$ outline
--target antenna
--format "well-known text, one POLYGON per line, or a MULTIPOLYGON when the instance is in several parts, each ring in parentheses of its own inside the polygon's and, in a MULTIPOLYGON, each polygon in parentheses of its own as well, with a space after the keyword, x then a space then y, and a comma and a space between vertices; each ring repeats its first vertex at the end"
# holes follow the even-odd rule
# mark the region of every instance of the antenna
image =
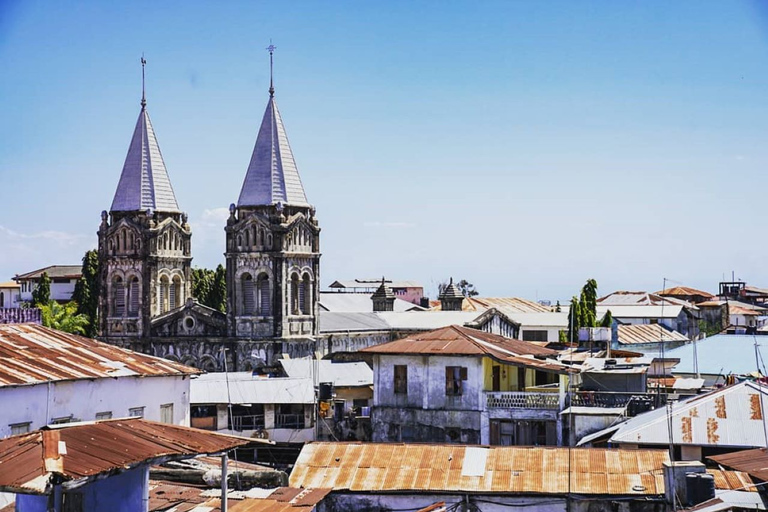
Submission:
POLYGON ((269 91, 270 97, 274 97, 273 74, 273 54, 276 47, 272 44, 272 40, 270 38, 270 45, 265 49, 269 51, 270 59, 270 86, 269 91))
POLYGON ((143 110, 146 106, 145 87, 145 69, 146 61, 144 57, 144 54, 142 53, 141 61, 142 69, 142 93, 141 106, 143 110))

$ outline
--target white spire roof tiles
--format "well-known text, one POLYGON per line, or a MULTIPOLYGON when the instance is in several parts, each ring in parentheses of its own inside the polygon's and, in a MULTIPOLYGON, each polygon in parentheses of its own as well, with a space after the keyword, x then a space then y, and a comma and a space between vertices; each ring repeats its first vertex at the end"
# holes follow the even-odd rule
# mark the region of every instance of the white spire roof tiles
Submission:
POLYGON ((279 203, 301 206, 309 206, 279 111, 274 98, 270 97, 261 125, 238 201, 238 207, 250 206, 273 205, 279 203))
POLYGON ((159 211, 176 212, 180 211, 147 110, 142 107, 132 138, 118 185, 110 211, 134 211, 150 209, 159 211))

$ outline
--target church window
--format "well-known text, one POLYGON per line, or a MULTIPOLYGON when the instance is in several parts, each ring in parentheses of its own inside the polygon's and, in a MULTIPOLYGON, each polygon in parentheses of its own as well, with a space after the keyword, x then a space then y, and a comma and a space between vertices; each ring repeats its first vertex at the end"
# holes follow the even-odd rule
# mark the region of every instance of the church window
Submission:
POLYGON ((307 315, 311 314, 311 295, 312 297, 311 288, 311 283, 309 274, 304 274, 303 281, 301 285, 301 293, 300 302, 303 314, 307 315))
POLYGON ((248 247, 250 246, 250 230, 246 229, 245 234, 245 246, 248 247))
POLYGON ((272 247, 272 236, 271 234, 267 234, 267 243, 266 245, 268 249, 272 247))
POLYGON ((0 308, 3 308, 4 306, 4 292, 0 292, 0 308))
POLYGON ((170 288, 169 281, 167 276, 163 276, 160 278, 159 295, 159 299, 160 313, 166 313, 169 309, 169 294, 170 288))
POLYGON ((290 292, 291 290, 291 314, 296 315, 301 313, 300 306, 300 289, 304 289, 300 285, 299 277, 298 274, 293 274, 291 281, 290 292))
POLYGON ((253 279, 250 274, 246 273, 242 277, 243 309, 243 315, 249 316, 254 314, 255 307, 254 302, 254 294, 253 279))
POLYGON ((121 233, 122 237, 122 251, 126 251, 127 247, 127 243, 126 245, 127 239, 127 234, 125 230, 124 229, 121 233))
POLYGON ((169 294, 170 309, 175 309, 180 305, 181 297, 181 279, 177 276, 173 278, 173 280, 169 294))
POLYGON ((263 247, 264 245, 264 230, 260 228, 258 231, 259 239, 258 243, 260 247, 263 247))
POLYGON ((238 235, 237 240, 237 244, 238 248, 242 247, 242 236, 240 235, 238 235))
POLYGON ((130 248, 132 251, 135 247, 135 236, 132 232, 130 239, 130 248))
POLYGON ((129 316, 137 316, 139 307, 139 279, 135 276, 131 278, 130 283, 128 289, 128 310, 129 316))
POLYGON ((258 276, 257 285, 258 313, 262 316, 266 316, 270 315, 271 309, 271 305, 269 285, 269 276, 265 273, 263 273, 258 276))
POLYGON ((116 276, 113 282, 113 312, 114 316, 124 316, 125 312, 125 296, 124 283, 122 277, 116 276))

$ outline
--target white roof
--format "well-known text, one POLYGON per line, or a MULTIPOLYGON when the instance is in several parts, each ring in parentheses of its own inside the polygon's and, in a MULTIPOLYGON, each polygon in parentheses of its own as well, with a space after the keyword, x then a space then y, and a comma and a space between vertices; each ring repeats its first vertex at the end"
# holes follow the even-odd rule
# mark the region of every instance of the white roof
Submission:
POLYGON ((473 320, 479 316, 477 312, 449 311, 430 311, 428 312, 384 312, 374 313, 386 322, 392 329, 411 330, 431 330, 452 325, 462 325, 473 320))
POLYGON ((302 358, 304 359, 281 359, 280 363, 288 375, 293 378, 306 378, 313 379, 316 367, 319 374, 318 382, 331 382, 338 387, 372 386, 373 382, 373 371, 365 362, 335 363, 329 360, 317 360, 302 358))
MULTIPOLYGON (((747 381, 673 404, 672 419, 672 429, 673 443, 677 445, 747 447, 766 447, 766 440, 763 419, 768 403, 768 388, 747 381)), ((669 445, 669 433, 666 407, 660 408, 637 416, 624 423, 611 439, 611 443, 628 443, 644 445, 669 445)))
POLYGON ((273 205, 279 203, 302 206, 309 206, 281 117, 273 96, 271 96, 268 102, 237 204, 239 207, 246 206, 273 205))
MULTIPOLYGON (((359 293, 321 292, 319 302, 320 308, 332 312, 342 312, 346 313, 355 312, 373 312, 373 303, 371 299, 371 294, 359 293)), ((423 310, 424 308, 407 301, 395 297, 394 306, 394 311, 423 310)))
POLYGON ((679 316, 684 306, 678 305, 650 306, 640 305, 611 305, 609 306, 598 304, 596 310, 598 317, 602 317, 610 310, 613 318, 675 318, 679 316))
POLYGON ((306 378, 279 378, 255 377, 249 372, 235 372, 231 373, 208 373, 192 379, 190 383, 190 404, 310 404, 314 403, 314 388, 312 379, 306 378))
POLYGON ((557 327, 568 328, 568 312, 542 312, 520 313, 501 308, 500 310, 510 319, 524 328, 531 327, 557 327))
POLYGON ((150 209, 162 211, 176 212, 180 211, 176 199, 147 110, 142 107, 132 138, 112 204, 111 211, 134 211, 150 209))

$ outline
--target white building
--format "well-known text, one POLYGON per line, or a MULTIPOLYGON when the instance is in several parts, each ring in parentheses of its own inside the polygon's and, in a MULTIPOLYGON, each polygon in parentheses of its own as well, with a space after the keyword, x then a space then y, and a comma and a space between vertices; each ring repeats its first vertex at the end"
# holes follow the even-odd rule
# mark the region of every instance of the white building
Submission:
POLYGON ((31 324, 0 324, 0 401, 3 405, 0 415, 0 438, 37 429, 50 424, 135 416, 166 423, 189 426, 190 375, 199 374, 199 370, 166 360, 134 352, 86 338, 31 324))
POLYGON ((20 285, 14 281, 0 283, 0 309, 15 309, 20 307, 21 298, 20 297, 20 285))
POLYGON ((43 273, 47 274, 51 281, 50 290, 50 299, 62 303, 70 301, 74 291, 75 285, 82 275, 82 269, 81 265, 54 265, 16 276, 12 279, 20 285, 20 294, 22 302, 30 302, 32 299, 32 292, 37 288, 43 273))

